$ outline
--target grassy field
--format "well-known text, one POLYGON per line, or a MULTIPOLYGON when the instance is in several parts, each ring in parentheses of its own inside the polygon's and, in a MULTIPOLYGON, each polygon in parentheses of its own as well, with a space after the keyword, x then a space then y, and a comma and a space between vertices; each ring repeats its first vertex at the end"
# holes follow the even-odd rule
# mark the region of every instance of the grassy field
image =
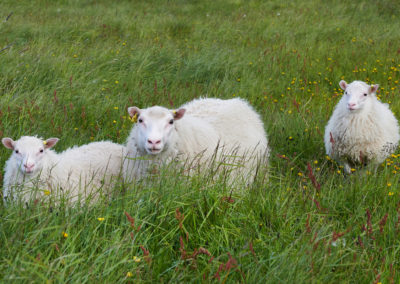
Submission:
MULTIPOLYGON (((213 182, 202 176, 185 177, 167 172, 147 183, 134 185, 123 195, 117 186, 113 201, 79 208, 60 206, 49 211, 49 204, 32 202, 28 208, 22 204, 0 205, 0 282, 99 282, 104 283, 131 282, 358 283, 400 283, 400 192, 399 188, 400 150, 375 172, 360 168, 351 176, 342 175, 343 170, 325 155, 323 140, 324 126, 342 94, 337 82, 359 80, 380 84, 379 98, 390 105, 395 114, 400 118, 399 82, 400 56, 400 3, 394 0, 366 1, 299 1, 219 1, 110 1, 100 0, 20 1, 2 0, 0 4, 0 136, 16 138, 26 134, 61 138, 55 150, 105 139, 124 144, 132 124, 127 118, 126 108, 133 105, 144 107, 156 104, 173 108, 200 96, 225 98, 242 97, 250 101, 262 116, 272 149, 268 180, 259 179, 251 186, 231 194, 231 188, 222 182, 213 182)), ((8 159, 10 151, 1 146, 0 165, 8 159)))

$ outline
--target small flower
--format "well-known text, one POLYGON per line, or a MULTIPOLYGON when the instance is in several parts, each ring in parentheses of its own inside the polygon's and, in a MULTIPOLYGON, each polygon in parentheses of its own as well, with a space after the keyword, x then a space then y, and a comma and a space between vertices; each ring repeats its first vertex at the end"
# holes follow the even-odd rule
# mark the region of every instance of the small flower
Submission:
POLYGON ((240 82, 241 80, 241 78, 237 78, 237 82, 240 82))
POLYGON ((339 170, 336 171, 338 172, 336 173, 341 174, 341 171, 339 170))
POLYGON ((326 158, 327 160, 331 160, 331 159, 327 154, 326 158))
POLYGON ((302 176, 304 175, 300 172, 298 172, 298 176, 302 176))
POLYGON ((73 129, 76 131, 79 129, 76 127, 73 129))
POLYGON ((119 84, 119 81, 117 80, 116 79, 115 84, 119 84))
POLYGON ((47 141, 46 140, 42 142, 44 143, 42 144, 47 145, 47 141))
POLYGON ((118 107, 116 106, 115 105, 114 110, 118 110, 118 107))
POLYGON ((293 137, 291 136, 290 135, 288 139, 290 140, 293 140, 293 137))
POLYGON ((113 123, 116 124, 118 122, 115 120, 113 120, 113 123))
POLYGON ((320 171, 320 170, 319 166, 317 169, 316 167, 316 171, 320 171))
POLYGON ((390 196, 394 195, 394 192, 390 192, 389 191, 388 196, 390 196))
POLYGON ((388 187, 391 187, 392 184, 389 182, 387 184, 388 187))
POLYGON ((105 218, 104 217, 100 217, 96 219, 99 221, 100 221, 100 222, 105 220, 105 218))
POLYGON ((66 238, 68 237, 68 233, 67 233, 63 231, 62 234, 63 237, 66 238))
POLYGON ((127 272, 126 277, 132 277, 133 276, 132 272, 127 272))
POLYGON ((351 168, 351 172, 355 172, 356 170, 357 169, 351 168))
POLYGON ((314 164, 318 164, 318 160, 316 160, 315 159, 314 164))
POLYGON ((137 114, 137 112, 134 116, 129 118, 129 119, 132 123, 136 123, 137 121, 137 116, 138 118, 137 114))
POLYGON ((73 57, 76 58, 78 57, 77 54, 74 54, 73 57))
POLYGON ((43 190, 44 194, 48 196, 48 194, 49 196, 51 192, 48 190, 44 190, 44 192, 43 190))
POLYGON ((133 257, 134 262, 138 263, 141 262, 141 258, 140 258, 136 256, 133 257))

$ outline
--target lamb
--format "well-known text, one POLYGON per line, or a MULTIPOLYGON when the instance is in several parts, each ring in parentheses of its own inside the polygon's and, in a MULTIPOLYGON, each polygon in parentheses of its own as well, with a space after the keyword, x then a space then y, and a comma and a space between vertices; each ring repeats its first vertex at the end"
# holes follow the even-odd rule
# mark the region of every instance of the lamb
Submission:
POLYGON ((133 127, 127 140, 128 157, 124 164, 124 179, 130 180, 144 175, 149 164, 153 162, 166 162, 177 160, 199 165, 208 165, 218 151, 218 162, 238 165, 236 173, 240 172, 243 177, 248 177, 259 161, 267 163, 269 152, 267 136, 261 118, 245 100, 238 98, 227 100, 212 98, 195 99, 176 110, 171 110, 158 106, 142 109, 135 107, 128 107, 128 113, 133 119, 137 120, 137 124, 133 127), (147 157, 147 162, 142 158, 147 157), (136 157, 141 157, 140 161, 136 157))
POLYGON ((19 140, 15 141, 10 138, 3 138, 2 143, 7 148, 14 151, 5 164, 5 173, 3 185, 3 197, 5 202, 21 199, 25 203, 33 199, 49 197, 56 200, 63 196, 67 197, 71 203, 91 197, 97 197, 100 190, 107 189, 112 185, 122 168, 123 158, 126 154, 125 147, 108 141, 94 142, 78 147, 72 147, 59 154, 51 149, 60 139, 56 138, 50 138, 46 140, 31 136, 22 136, 19 140))
POLYGON ((364 82, 360 81, 355 81, 349 84, 342 80, 338 85, 344 90, 344 94, 335 109, 325 129, 324 141, 327 155, 333 158, 343 164, 345 172, 351 173, 351 165, 371 163, 376 164, 382 163, 386 158, 396 150, 400 138, 398 122, 387 104, 381 103, 376 97, 376 92, 378 89, 379 85, 374 85, 370 86, 364 82))

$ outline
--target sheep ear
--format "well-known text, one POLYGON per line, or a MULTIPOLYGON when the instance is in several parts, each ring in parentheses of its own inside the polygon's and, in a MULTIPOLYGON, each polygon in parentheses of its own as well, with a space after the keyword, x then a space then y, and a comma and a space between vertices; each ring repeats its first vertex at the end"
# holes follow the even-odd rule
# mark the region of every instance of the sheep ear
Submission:
POLYGON ((13 139, 6 137, 7 138, 3 138, 2 141, 3 145, 7 148, 13 150, 15 146, 15 141, 13 141, 13 139))
POLYGON ((374 84, 376 85, 373 85, 369 87, 369 91, 370 93, 374 93, 378 90, 379 86, 379 84, 374 84))
POLYGON ((186 111, 186 109, 182 108, 183 109, 179 109, 175 111, 173 111, 174 120, 178 120, 182 118, 184 115, 186 111))
POLYGON ((346 90, 347 86, 347 83, 343 80, 342 79, 339 83, 339 87, 340 86, 342 90, 346 90))
POLYGON ((135 116, 137 114, 139 115, 141 111, 138 107, 132 106, 134 107, 129 107, 128 109, 128 113, 131 118, 135 116))
POLYGON ((50 138, 44 141, 43 142, 45 149, 48 149, 53 147, 59 140, 58 138, 50 138))

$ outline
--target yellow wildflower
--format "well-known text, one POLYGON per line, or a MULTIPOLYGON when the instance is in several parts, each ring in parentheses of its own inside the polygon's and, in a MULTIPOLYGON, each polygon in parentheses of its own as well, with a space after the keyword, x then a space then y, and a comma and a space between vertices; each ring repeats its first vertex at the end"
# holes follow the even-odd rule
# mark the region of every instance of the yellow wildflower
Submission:
POLYGON ((132 272, 127 272, 126 277, 132 277, 133 276, 132 272))
POLYGON ((44 192, 43 190, 44 194, 48 196, 48 194, 49 196, 51 192, 48 190, 44 190, 44 192))
POLYGON ((68 233, 67 233, 63 231, 62 234, 63 237, 66 238, 68 237, 68 233))
POLYGON ((138 118, 137 114, 137 112, 134 116, 129 118, 129 119, 132 123, 136 123, 137 121, 137 116, 138 118))
POLYGON ((104 221, 106 219, 104 217, 100 217, 96 219, 99 221, 104 221))
POLYGON ((134 262, 138 263, 141 262, 141 258, 140 258, 136 256, 133 257, 134 262))

